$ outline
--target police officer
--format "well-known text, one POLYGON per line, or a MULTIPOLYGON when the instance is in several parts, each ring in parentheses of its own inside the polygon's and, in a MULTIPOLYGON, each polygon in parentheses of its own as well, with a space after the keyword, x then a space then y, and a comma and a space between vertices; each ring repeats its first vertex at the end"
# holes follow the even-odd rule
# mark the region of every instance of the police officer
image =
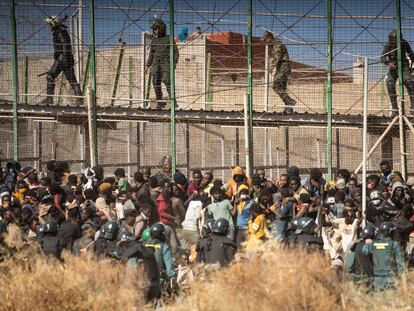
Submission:
MULTIPOLYGON (((59 17, 55 16, 52 16, 46 20, 52 30, 54 50, 54 62, 47 74, 47 97, 41 101, 41 104, 53 104, 53 98, 55 87, 55 81, 59 74, 63 71, 67 80, 68 80, 75 96, 82 96, 82 94, 79 83, 77 81, 74 71, 74 61, 71 44, 71 40, 65 25, 64 25, 59 17)), ((82 98, 77 98, 75 103, 79 105, 84 103, 82 98)))
POLYGON ((214 264, 218 263, 222 266, 226 266, 233 261, 236 249, 237 248, 235 243, 227 237, 229 230, 229 223, 226 219, 220 218, 214 222, 212 229, 212 235, 207 240, 203 248, 204 252, 205 262, 208 264, 214 264))
POLYGON ((401 276, 404 272, 404 265, 403 258, 399 243, 392 239, 393 232, 396 230, 396 226, 390 222, 384 222, 380 224, 378 236, 374 241, 370 240, 366 240, 366 244, 362 250, 365 255, 372 255, 373 263, 374 285, 374 291, 380 291, 394 285, 396 276, 401 276))
POLYGON ((151 239, 145 242, 144 241, 144 246, 149 249, 153 250, 154 254, 161 277, 160 278, 160 283, 171 280, 175 285, 176 277, 176 273, 173 261, 172 253, 170 248, 167 242, 164 234, 165 230, 165 226, 161 223, 157 223, 152 225, 150 229, 151 239))
POLYGON ((126 249, 122 252, 121 258, 124 262, 134 260, 132 261, 137 261, 138 259, 142 259, 145 267, 144 271, 146 272, 149 281, 148 285, 144 286, 145 292, 144 296, 146 303, 161 296, 160 283, 160 274, 154 254, 153 250, 148 248, 144 246, 142 242, 135 240, 131 240, 131 236, 128 237, 128 232, 121 233, 120 241, 124 240, 127 244, 126 249))
POLYGON ((54 220, 47 220, 43 225, 42 235, 39 239, 39 243, 43 252, 47 256, 52 256, 58 259, 61 259, 61 253, 62 247, 61 247, 59 238, 56 236, 58 231, 58 223, 54 220))
MULTIPOLYGON (((162 108, 167 104, 163 100, 163 95, 161 86, 161 82, 165 84, 169 97, 170 95, 170 46, 169 37, 166 33, 166 25, 164 21, 155 17, 152 21, 153 38, 151 44, 149 56, 146 65, 145 73, 149 73, 150 67, 152 70, 152 80, 157 102, 157 108, 162 108)), ((174 58, 173 63, 175 68, 179 58, 179 53, 175 41, 173 46, 174 50, 174 58)))
POLYGON ((285 105, 285 112, 290 114, 293 110, 293 107, 297 102, 287 94, 287 85, 288 79, 291 73, 291 68, 288 51, 286 47, 283 43, 278 37, 274 37, 272 33, 268 31, 265 31, 261 39, 267 45, 269 45, 271 64, 270 63, 269 73, 274 74, 273 79, 273 83, 272 88, 277 94, 281 98, 285 105))
POLYGON ((313 219, 309 217, 301 217, 292 221, 296 226, 295 231, 287 237, 287 243, 288 247, 303 247, 308 250, 315 251, 313 250, 322 251, 323 247, 323 242, 322 238, 316 236, 315 232, 317 228, 317 225, 313 219))
POLYGON ((196 245, 196 254, 197 252, 196 258, 196 262, 205 262, 205 255, 204 251, 206 247, 208 241, 211 235, 211 231, 213 227, 215 221, 212 219, 206 219, 202 227, 201 236, 196 245))
MULTIPOLYGON (((392 116, 396 116, 398 111, 396 90, 395 85, 398 78, 398 65, 397 36, 397 31, 395 29, 389 33, 388 39, 389 39, 383 50, 381 58, 381 62, 389 67, 389 69, 386 80, 388 93, 392 108, 392 116)), ((401 52, 403 71, 403 82, 409 95, 411 104, 411 113, 413 113, 414 107, 414 85, 411 74, 409 63, 406 57, 407 54, 413 64, 414 60, 414 54, 409 44, 401 35, 401 52)))
POLYGON ((101 227, 100 232, 98 239, 94 242, 94 253, 98 256, 112 256, 116 250, 116 242, 120 228, 119 224, 115 221, 109 221, 101 227))
POLYGON ((363 248, 366 244, 366 239, 374 239, 376 230, 376 228, 368 222, 361 232, 361 239, 354 244, 350 249, 350 251, 346 260, 346 272, 350 273, 351 279, 355 282, 359 284, 364 284, 370 290, 372 285, 373 271, 372 256, 368 254, 368 256, 363 253, 363 248))

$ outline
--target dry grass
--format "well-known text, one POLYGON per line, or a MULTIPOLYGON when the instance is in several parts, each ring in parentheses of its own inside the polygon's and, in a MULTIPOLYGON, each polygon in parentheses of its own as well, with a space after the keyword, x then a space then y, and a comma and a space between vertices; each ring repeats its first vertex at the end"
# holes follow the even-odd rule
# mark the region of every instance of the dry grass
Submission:
MULTIPOLYGON (((414 283, 408 281, 406 286, 401 285, 398 290, 385 292, 377 295, 369 294, 349 283, 339 282, 328 261, 323 256, 301 252, 286 251, 273 245, 268 245, 268 250, 259 256, 253 256, 248 260, 243 260, 226 269, 218 270, 208 273, 202 268, 196 272, 200 275, 190 286, 189 295, 181 302, 170 308, 174 310, 186 310, 208 311, 219 310, 223 311, 242 310, 365 310, 414 310, 413 296, 414 290, 414 283)), ((414 276, 414 272, 407 275, 407 281, 414 276)))
MULTIPOLYGON (((167 306, 169 310, 229 311, 238 310, 404 310, 414 310, 413 296, 414 284, 409 281, 414 276, 414 272, 407 275, 407 283, 400 286, 398 290, 372 295, 362 291, 351 284, 338 282, 335 272, 330 268, 329 261, 322 256, 303 252, 286 251, 273 244, 266 244, 266 250, 253 255, 246 255, 231 267, 223 269, 215 269, 199 266, 194 268, 196 279, 174 305, 167 306)), ((29 260, 15 259, 0 263, 0 310, 144 310, 142 293, 138 290, 139 272, 132 271, 119 264, 104 264, 77 258, 68 258, 64 264, 54 261, 46 262, 41 256, 34 256, 29 260)))
POLYGON ((286 251, 270 246, 270 250, 259 256, 252 256, 247 260, 243 260, 226 269, 215 271, 198 281, 192 282, 189 296, 181 303, 172 309, 179 310, 194 310, 207 311, 219 310, 224 311, 231 310, 336 310, 341 303, 341 287, 337 280, 326 259, 321 256, 299 252, 286 251))
POLYGON ((77 258, 68 259, 64 264, 54 261, 45 262, 41 257, 37 257, 28 264, 15 264, 10 260, 2 263, 2 267, 12 265, 13 268, 2 274, 0 290, 0 310, 7 310, 124 310, 137 310, 136 306, 143 305, 143 297, 137 289, 137 273, 117 264, 99 264, 93 261, 82 260, 77 258))

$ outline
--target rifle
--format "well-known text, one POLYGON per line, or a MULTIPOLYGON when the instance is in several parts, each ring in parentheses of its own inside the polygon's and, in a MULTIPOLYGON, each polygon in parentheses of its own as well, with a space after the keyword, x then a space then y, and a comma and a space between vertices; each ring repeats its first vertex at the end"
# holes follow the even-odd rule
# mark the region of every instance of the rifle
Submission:
POLYGON ((42 73, 37 75, 37 77, 40 77, 49 73, 49 71, 44 72, 42 73))

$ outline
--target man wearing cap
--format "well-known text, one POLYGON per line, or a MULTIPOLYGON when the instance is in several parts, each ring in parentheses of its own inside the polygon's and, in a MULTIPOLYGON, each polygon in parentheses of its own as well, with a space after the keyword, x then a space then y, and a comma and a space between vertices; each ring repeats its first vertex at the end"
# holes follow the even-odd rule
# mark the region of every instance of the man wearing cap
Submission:
MULTIPOLYGON (((39 103, 49 105, 53 104, 53 98, 55 87, 55 81, 59 74, 63 71, 66 78, 68 80, 75 96, 82 96, 82 94, 79 83, 77 81, 74 71, 74 60, 72 52, 71 41, 68 31, 60 18, 56 16, 52 16, 46 19, 46 21, 52 30, 54 51, 54 62, 47 74, 47 97, 39 103)), ((76 104, 79 105, 83 104, 83 98, 76 98, 76 104)))
POLYGON ((283 43, 278 37, 274 37, 272 33, 267 30, 263 35, 261 39, 266 45, 269 45, 270 57, 271 61, 269 69, 269 73, 274 75, 272 88, 282 100, 285 104, 285 108, 284 112, 290 113, 293 111, 293 107, 297 102, 287 94, 287 84, 289 76, 291 73, 291 67, 289 59, 289 55, 286 47, 283 43))
MULTIPOLYGON (((389 67, 386 80, 388 93, 392 108, 391 116, 393 117, 398 114, 397 98, 395 86, 398 76, 398 62, 397 39, 397 31, 395 29, 389 33, 389 40, 385 46, 381 58, 381 62, 389 67)), ((412 64, 414 61, 414 54, 408 42, 403 39, 401 34, 401 54, 403 70, 402 79, 410 98, 411 106, 411 113, 414 113, 414 84, 412 79, 410 66, 407 58, 407 54, 412 64)))
MULTIPOLYGON (((152 22, 153 37, 150 48, 150 53, 146 65, 145 73, 147 74, 151 67, 152 73, 152 81, 157 102, 157 109, 164 108, 166 104, 163 100, 163 95, 161 86, 161 82, 165 84, 169 97, 170 95, 170 60, 169 37, 166 33, 166 25, 164 21, 155 17, 152 22)), ((179 53, 176 45, 174 41, 174 70, 178 62, 179 53)))

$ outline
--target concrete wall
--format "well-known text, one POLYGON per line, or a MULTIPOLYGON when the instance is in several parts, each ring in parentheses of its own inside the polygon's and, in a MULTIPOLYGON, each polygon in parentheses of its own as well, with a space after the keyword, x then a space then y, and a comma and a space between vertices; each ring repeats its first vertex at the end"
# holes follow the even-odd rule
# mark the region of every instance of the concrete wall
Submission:
MULTIPOLYGON (((254 143, 255 165, 270 165, 277 168, 268 171, 269 176, 283 173, 288 160, 289 164, 305 168, 316 167, 326 167, 326 129, 303 127, 298 125, 289 129, 289 147, 286 146, 285 127, 267 129, 254 128, 254 143)), ((162 156, 170 153, 169 123, 142 123, 139 146, 137 140, 137 123, 119 122, 114 129, 110 125, 98 129, 99 161, 108 166, 107 173, 112 173, 119 163, 137 162, 137 155, 139 150, 141 165, 153 166, 155 170, 162 156)), ((41 140, 39 136, 39 122, 21 121, 19 125, 19 157, 37 157, 41 153, 43 162, 55 157, 59 160, 73 160, 72 169, 78 171, 87 164, 88 157, 87 146, 87 134, 82 126, 43 122, 41 140)), ((191 45, 180 46, 180 60, 176 70, 177 85, 176 89, 179 107, 185 109, 198 109, 204 107, 205 71, 205 51, 202 38, 191 45)), ((186 143, 186 124, 177 124, 177 148, 178 164, 187 165, 191 168, 200 167, 217 167, 222 165, 222 149, 221 139, 198 128, 189 127, 190 143, 189 157, 191 163, 186 163, 187 156, 186 143)), ((115 105, 122 106, 129 105, 129 94, 132 93, 133 107, 137 107, 142 96, 142 60, 143 48, 126 46, 117 95, 127 101, 116 100, 115 105), (129 81, 132 67, 134 80, 132 86, 129 81)), ((361 160, 362 130, 353 128, 340 128, 337 142, 336 133, 334 133, 333 167, 338 163, 343 168, 354 169, 361 160)), ((300 81, 291 81, 288 90, 298 102, 296 110, 302 112, 314 112, 323 113, 326 103, 326 86, 322 83, 304 83, 300 81)), ((119 49, 97 50, 97 76, 98 104, 102 106, 109 105, 112 92, 112 87, 119 49)), ((229 82, 229 79, 214 81, 212 101, 209 105, 212 109, 234 110, 242 110, 247 81, 229 82)), ((362 84, 360 79, 353 79, 358 83, 335 83, 333 87, 333 113, 361 114, 362 100, 362 84)), ((224 165, 229 167, 238 164, 244 165, 245 160, 243 127, 239 131, 239 151, 236 150, 236 128, 206 124, 206 128, 223 134, 225 143, 224 165), (239 157, 239 163, 235 160, 239 157)), ((47 79, 36 75, 48 70, 52 62, 50 57, 29 60, 29 93, 34 95, 29 97, 29 103, 35 104, 42 98, 36 95, 44 93, 47 79)), ((383 82, 369 82, 370 91, 369 104, 370 114, 384 114, 388 108, 388 98, 383 82)), ((0 147, 2 151, 1 158, 10 158, 12 150, 11 122, 0 119, 0 147)), ((9 62, 0 62, 0 91, 2 98, 12 98, 6 93, 11 93, 11 68, 9 62)), ((253 89, 254 110, 265 110, 263 78, 255 81, 256 85, 253 89)), ((269 111, 283 111, 282 102, 270 88, 269 93, 269 111)), ((394 133, 394 144, 387 147, 393 152, 397 170, 399 167, 399 152, 398 133, 394 133)), ((377 150, 370 161, 370 169, 376 169, 381 159, 381 150, 377 150)), ((20 91, 24 90, 24 63, 22 58, 19 63, 20 91)), ((409 173, 413 170, 412 163, 413 145, 409 143, 409 173)), ((380 134, 370 134, 368 140, 372 146, 380 134)), ((24 165, 40 165, 35 160, 23 161, 24 165)), ((70 94, 68 83, 64 80, 64 94, 70 94)), ((228 168, 224 173, 227 178, 231 174, 228 168)), ((70 99, 64 98, 62 104, 70 103, 70 99)), ((216 170, 215 175, 219 176, 224 172, 216 170)), ((58 79, 56 93, 62 80, 58 79)), ((135 164, 129 168, 132 173, 135 169, 135 164)))

